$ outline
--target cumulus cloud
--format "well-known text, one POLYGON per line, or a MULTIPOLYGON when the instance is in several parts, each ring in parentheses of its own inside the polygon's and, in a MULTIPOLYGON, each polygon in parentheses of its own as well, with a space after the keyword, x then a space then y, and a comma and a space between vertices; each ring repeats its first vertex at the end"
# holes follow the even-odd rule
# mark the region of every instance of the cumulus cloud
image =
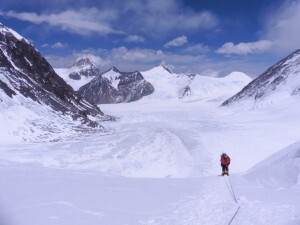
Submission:
POLYGON ((273 51, 277 51, 285 54, 300 48, 300 31, 299 27, 300 27, 299 23, 300 19, 300 1, 286 1, 281 7, 279 7, 277 11, 272 11, 266 18, 265 25, 264 29, 262 33, 262 37, 272 41, 274 45, 273 51))
MULTIPOLYGON (((149 1, 141 0, 131 0, 125 1, 113 0, 89 1, 88 5, 85 1, 76 2, 68 0, 68 4, 61 3, 61 1, 56 0, 43 2, 43 7, 49 10, 39 14, 35 12, 9 11, 0 12, 0 15, 9 17, 38 24, 44 23, 54 27, 58 27, 63 30, 83 35, 88 35, 97 33, 102 35, 123 33, 124 35, 133 34, 152 36, 158 38, 167 34, 174 33, 181 30, 192 32, 201 30, 214 29, 218 26, 219 22, 217 15, 207 10, 196 10, 184 4, 184 0, 153 0, 149 1), (89 8, 82 6, 89 5, 89 8), (66 9, 66 5, 68 5, 69 9, 66 9)), ((25 1, 28 8, 41 4, 33 1, 25 1)), ((143 39, 135 37, 135 40, 141 40, 143 39)))
POLYGON ((227 58, 221 61, 212 60, 202 55, 195 55, 186 53, 180 54, 159 50, 143 48, 137 48, 129 49, 125 47, 118 47, 120 48, 108 49, 87 49, 80 52, 76 52, 71 55, 61 56, 47 55, 46 57, 54 68, 61 68, 71 66, 78 58, 90 58, 103 71, 115 66, 122 71, 145 71, 163 62, 167 63, 168 66, 172 64, 172 71, 179 73, 195 73, 210 76, 223 76, 228 74, 233 71, 241 71, 253 77, 255 77, 263 72, 270 64, 270 62, 265 63, 263 58, 259 63, 256 61, 252 62, 250 57, 246 59, 237 59, 233 57, 227 58))
POLYGON ((242 42, 240 43, 235 45, 234 43, 230 42, 225 43, 222 47, 217 50, 216 49, 216 53, 223 54, 230 54, 243 55, 259 53, 265 52, 267 50, 272 46, 272 42, 267 40, 259 40, 261 41, 244 43, 242 42))
POLYGON ((93 33, 97 33, 101 35, 112 34, 110 33, 119 34, 124 32, 113 29, 110 25, 109 21, 115 20, 118 14, 110 10, 106 11, 100 11, 94 8, 84 8, 77 11, 73 10, 69 10, 53 13, 49 13, 39 14, 32 12, 23 12, 19 13, 14 11, 9 11, 1 14, 8 17, 15 18, 20 20, 27 21, 37 24, 46 23, 51 26, 58 27, 61 29, 81 35, 89 35, 93 33))
MULTIPOLYGON (((54 44, 50 47, 52 48, 57 49, 65 48, 66 46, 60 42, 58 42, 54 44)), ((43 47, 43 46, 42 45, 42 47, 43 47)))
POLYGON ((127 36, 125 40, 128 42, 144 42, 145 41, 144 37, 137 35, 131 35, 127 36))
POLYGON ((181 36, 176 38, 170 41, 164 45, 165 48, 174 47, 176 47, 181 46, 187 43, 188 41, 187 37, 184 35, 181 36))

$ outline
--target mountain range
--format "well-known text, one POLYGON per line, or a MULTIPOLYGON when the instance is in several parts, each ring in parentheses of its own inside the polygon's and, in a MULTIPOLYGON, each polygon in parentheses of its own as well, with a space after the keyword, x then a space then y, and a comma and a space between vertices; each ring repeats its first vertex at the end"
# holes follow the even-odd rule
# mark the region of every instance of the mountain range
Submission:
MULTIPOLYGON (((166 65, 160 64, 149 70, 140 72, 122 72, 114 67, 102 73, 94 74, 92 76, 82 77, 78 80, 70 79, 70 69, 56 69, 62 78, 78 91, 79 94, 92 104, 117 103, 135 101, 142 98, 158 100, 175 99, 200 99, 205 100, 221 98, 225 100, 240 90, 251 81, 251 78, 242 72, 234 72, 223 78, 217 78, 199 75, 200 74, 181 74, 173 73, 166 65)), ((72 70, 80 70, 72 67, 72 70)), ((84 61, 90 62, 89 58, 84 61)), ((77 61, 74 65, 77 65, 77 61)))
MULTIPOLYGON (((67 68, 54 69, 30 42, 14 31, 0 24, 0 108, 3 112, 16 107, 24 113, 23 109, 33 112, 37 115, 44 115, 48 113, 56 118, 62 117, 71 123, 75 121, 82 125, 87 125, 93 127, 102 127, 97 121, 109 119, 96 105, 107 103, 118 103, 136 101, 142 98, 149 100, 158 100, 181 99, 185 101, 214 101, 223 102, 222 106, 249 104, 245 102, 275 102, 293 96, 299 95, 300 91, 300 49, 294 52, 271 67, 262 74, 252 81, 246 74, 239 72, 234 72, 222 78, 209 77, 196 74, 180 74, 174 73, 164 65, 158 65, 148 71, 121 72, 115 67, 103 72, 88 58, 81 58, 71 66, 67 68)), ((32 125, 34 119, 27 118, 32 125)), ((51 127, 52 118, 47 124, 51 127)), ((41 120, 43 118, 36 116, 41 120)))

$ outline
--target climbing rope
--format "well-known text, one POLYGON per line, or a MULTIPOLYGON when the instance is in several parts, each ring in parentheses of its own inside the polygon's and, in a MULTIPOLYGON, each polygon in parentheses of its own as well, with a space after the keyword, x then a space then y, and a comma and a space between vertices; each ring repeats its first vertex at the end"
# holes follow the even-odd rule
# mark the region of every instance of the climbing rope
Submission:
MULTIPOLYGON (((229 184, 229 186, 227 181, 226 183, 226 178, 224 176, 225 182, 226 184, 230 192, 230 193, 234 200, 237 205, 238 203, 233 187, 231 181, 231 180, 228 176, 229 184)), ((240 209, 240 206, 239 206, 236 211, 235 213, 228 224, 229 225, 230 225, 238 213, 240 209)))
POLYGON ((237 200, 233 187, 231 181, 230 177, 228 177, 229 182, 230 186, 230 189, 232 193, 232 195, 234 199, 236 204, 238 203, 237 200))
POLYGON ((224 178, 225 182, 228 189, 230 193, 236 204, 237 204, 237 200, 234 192, 232 186, 229 176, 228 178, 229 182, 227 182, 225 176, 224 178))
POLYGON ((231 223, 234 219, 238 212, 240 208, 240 206, 239 206, 233 217, 231 219, 229 223, 227 224, 230 225, 231 223))

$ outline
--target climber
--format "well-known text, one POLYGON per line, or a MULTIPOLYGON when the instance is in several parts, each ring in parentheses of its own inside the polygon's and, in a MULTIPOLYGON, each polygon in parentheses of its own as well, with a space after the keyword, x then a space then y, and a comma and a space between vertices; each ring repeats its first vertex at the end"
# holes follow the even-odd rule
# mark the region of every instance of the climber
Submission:
POLYGON ((227 175, 229 175, 229 171, 228 167, 230 164, 230 160, 231 160, 229 156, 225 153, 224 152, 221 156, 220 162, 221 161, 222 172, 222 176, 227 175))

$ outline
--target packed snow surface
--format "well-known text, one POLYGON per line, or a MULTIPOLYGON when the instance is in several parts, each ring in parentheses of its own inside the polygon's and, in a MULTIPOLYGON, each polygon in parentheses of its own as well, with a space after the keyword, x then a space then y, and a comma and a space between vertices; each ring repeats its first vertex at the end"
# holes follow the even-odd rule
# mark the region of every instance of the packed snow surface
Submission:
MULTIPOLYGON (((15 123, 27 125, 30 129, 23 134, 4 132, 6 124, 1 123, 0 156, 0 224, 11 225, 97 225, 102 224, 117 225, 134 224, 153 225, 210 225, 229 224, 234 216, 231 224, 246 225, 300 225, 299 140, 300 114, 300 96, 288 96, 282 103, 248 109, 237 107, 218 107, 222 101, 198 98, 155 100, 150 96, 134 103, 99 105, 106 114, 118 116, 117 122, 104 122, 107 133, 73 133, 69 137, 58 128, 56 135, 57 139, 50 141, 23 142, 13 140, 31 134, 32 123, 27 123, 21 119, 15 123), (226 152, 231 158, 230 177, 217 176, 221 173, 219 159, 221 152, 226 152)), ((7 111, 4 106, 1 110, 1 122, 14 117, 13 110, 7 111)), ((43 132, 37 128, 33 133, 43 132)))

